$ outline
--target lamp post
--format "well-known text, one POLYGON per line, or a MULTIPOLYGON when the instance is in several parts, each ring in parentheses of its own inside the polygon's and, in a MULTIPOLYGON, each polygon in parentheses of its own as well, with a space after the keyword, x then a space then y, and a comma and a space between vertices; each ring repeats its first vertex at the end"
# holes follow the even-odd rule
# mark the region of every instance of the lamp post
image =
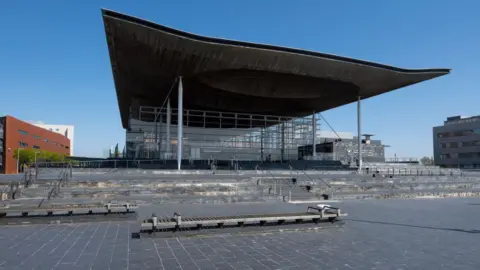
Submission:
POLYGON ((35 154, 34 158, 35 166, 37 165, 37 154, 41 153, 39 152, 41 151, 36 151, 35 154))
POLYGON ((20 157, 19 153, 21 152, 19 151, 24 149, 22 148, 18 148, 17 151, 17 174, 19 173, 19 169, 20 157))

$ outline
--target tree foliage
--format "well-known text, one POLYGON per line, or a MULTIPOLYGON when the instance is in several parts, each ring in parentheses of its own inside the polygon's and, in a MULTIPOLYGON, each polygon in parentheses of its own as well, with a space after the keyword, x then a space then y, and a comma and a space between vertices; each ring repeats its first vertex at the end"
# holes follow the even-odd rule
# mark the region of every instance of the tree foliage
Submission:
POLYGON ((119 158, 119 156, 120 156, 118 143, 117 143, 114 150, 114 156, 115 158, 119 158))
POLYGON ((420 159, 420 163, 423 165, 428 166, 434 165, 434 161, 433 157, 427 157, 425 156, 420 159))
POLYGON ((15 149, 13 155, 14 158, 17 159, 19 158, 20 164, 31 163, 35 162, 35 154, 37 158, 37 161, 48 162, 62 162, 66 161, 66 155, 47 151, 46 150, 26 149, 20 149, 22 150, 15 149))

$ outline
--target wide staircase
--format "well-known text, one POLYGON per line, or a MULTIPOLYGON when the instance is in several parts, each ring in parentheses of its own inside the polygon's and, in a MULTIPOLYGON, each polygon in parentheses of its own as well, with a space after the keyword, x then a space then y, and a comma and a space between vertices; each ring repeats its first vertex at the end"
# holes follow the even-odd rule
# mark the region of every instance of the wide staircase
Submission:
POLYGON ((274 171, 271 171, 260 166, 257 166, 256 169, 259 176, 257 181, 257 185, 264 186, 267 191, 268 189, 268 195, 284 201, 300 201, 323 200, 325 199, 324 195, 328 195, 328 199, 332 199, 331 188, 329 184, 320 179, 317 179, 313 176, 311 176, 302 170, 297 170, 289 166, 290 174, 278 174, 274 171))

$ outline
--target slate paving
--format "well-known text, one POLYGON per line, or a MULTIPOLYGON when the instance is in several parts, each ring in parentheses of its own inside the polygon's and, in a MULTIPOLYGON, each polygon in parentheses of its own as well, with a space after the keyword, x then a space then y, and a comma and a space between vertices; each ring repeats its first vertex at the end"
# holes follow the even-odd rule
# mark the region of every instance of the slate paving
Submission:
MULTIPOLYGON (((138 224, 130 222, 104 222, 100 223, 11 226, 0 227, 0 269, 10 270, 17 269, 164 269, 168 270, 211 269, 303 269, 399 269, 480 269, 480 199, 463 200, 446 199, 442 200, 403 200, 346 202, 342 205, 351 215, 343 228, 328 229, 316 231, 281 232, 225 235, 221 234, 202 237, 158 238, 131 239, 131 233, 138 228, 138 224), (370 218, 364 216, 373 213, 378 213, 370 218)), ((224 205, 217 208, 226 211, 233 206, 224 205)))

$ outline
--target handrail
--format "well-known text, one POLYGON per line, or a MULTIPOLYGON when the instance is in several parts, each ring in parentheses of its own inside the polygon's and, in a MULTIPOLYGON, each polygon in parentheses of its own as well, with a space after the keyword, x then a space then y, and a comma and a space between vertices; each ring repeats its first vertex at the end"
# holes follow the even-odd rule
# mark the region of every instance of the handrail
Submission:
MULTIPOLYGON (((290 171, 296 173, 298 175, 300 175, 300 173, 294 168, 290 165, 289 164, 290 171)), ((304 182, 306 181, 304 180, 303 180, 304 182)), ((312 178, 311 180, 313 181, 312 178)))
MULTIPOLYGON (((273 174, 270 170, 261 168, 258 164, 257 164, 255 168, 258 169, 263 172, 267 172, 275 181, 275 194, 277 194, 276 186, 279 182, 278 180, 273 174)), ((293 185, 289 182, 287 180, 287 185, 291 190, 293 187, 293 185)), ((281 184, 283 185, 282 181, 280 181, 280 185, 281 184)))
MULTIPOLYGON (((303 170, 300 171, 303 172, 313 183, 317 182, 312 178, 303 170)), ((331 185, 327 182, 324 180, 320 178, 318 179, 323 182, 328 188, 331 188, 331 185)), ((292 170, 297 171, 293 166, 289 165, 292 170)))
MULTIPOLYGON (((372 165, 368 162, 367 162, 362 159, 362 164, 367 166, 371 166, 372 165)), ((359 160, 358 156, 354 155, 350 155, 353 156, 358 162, 359 160)), ((363 166, 362 169, 363 171, 363 166)))

